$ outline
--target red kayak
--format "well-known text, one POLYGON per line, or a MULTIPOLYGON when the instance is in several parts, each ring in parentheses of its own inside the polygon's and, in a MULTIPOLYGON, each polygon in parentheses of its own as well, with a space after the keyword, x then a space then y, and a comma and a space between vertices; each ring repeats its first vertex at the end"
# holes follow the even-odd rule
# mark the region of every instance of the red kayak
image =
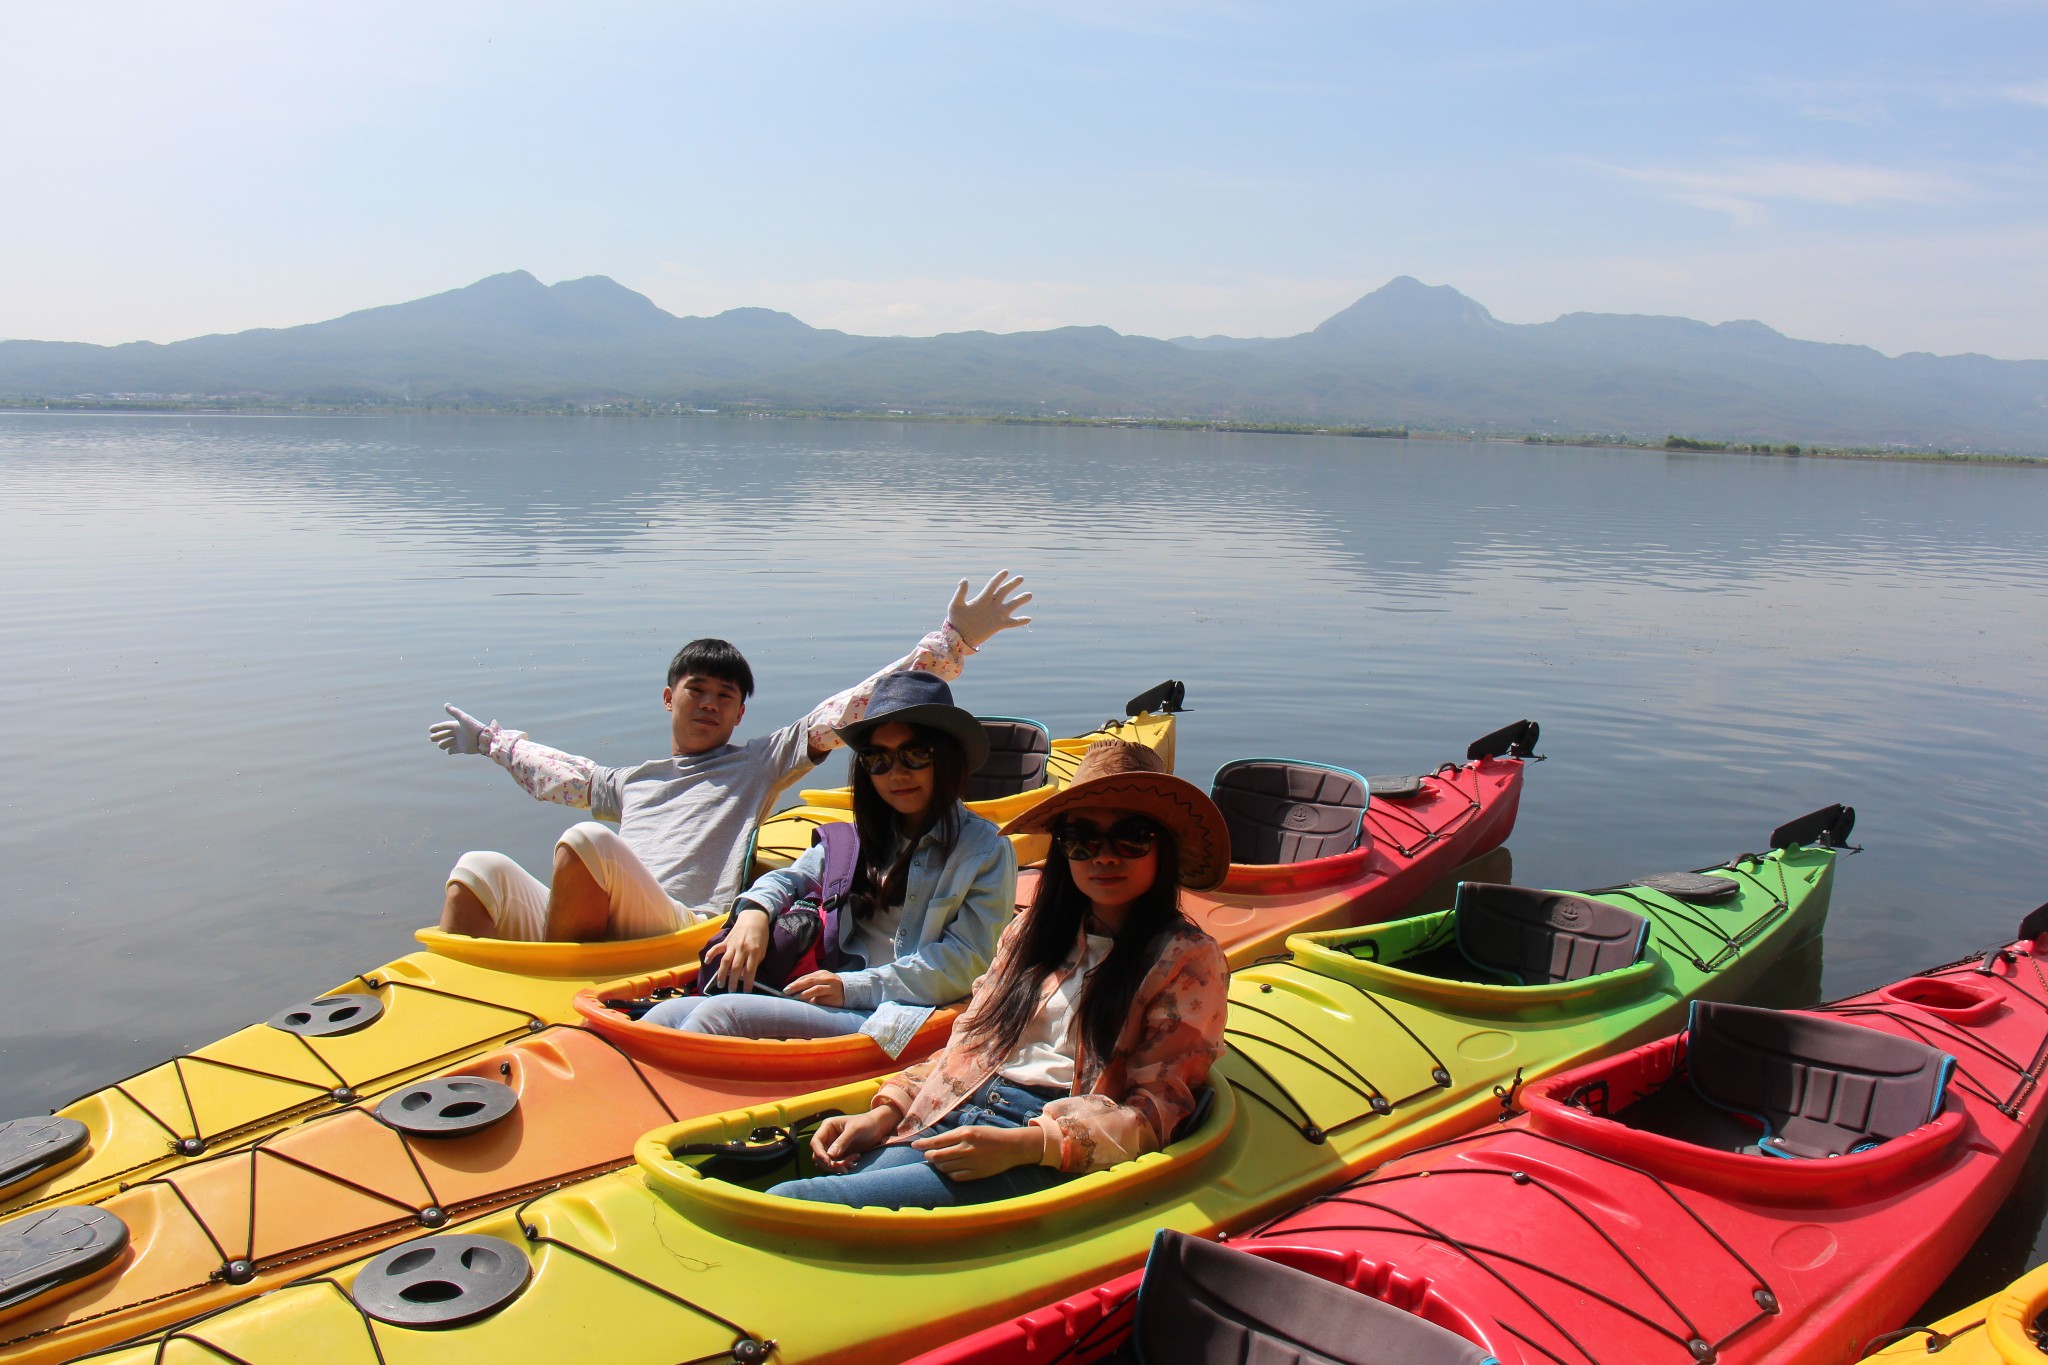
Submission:
POLYGON ((2038 1083, 2048 1059, 2048 939, 2048 906, 2029 917, 2020 942, 1809 1012, 1698 1003, 1687 1032, 1548 1079, 1521 1092, 1525 1112, 1506 1123, 1408 1155, 1261 1228, 1220 1245, 1162 1231, 1145 1269, 919 1357, 916 1365, 1034 1365, 1114 1359, 1194 1365, 1264 1359, 1366 1365, 1848 1365, 1928 1298, 1972 1245, 2016 1180, 2041 1127, 2038 1083))
MULTIPOLYGON (((1291 934, 1370 923, 1398 916, 1435 883, 1504 843, 1514 827, 1525 770, 1541 730, 1536 722, 1524 719, 1471 743, 1464 762, 1447 762, 1427 775, 1369 778, 1331 765, 1274 759, 1239 760, 1218 770, 1210 790, 1229 826, 1232 860, 1223 884, 1206 892, 1183 891, 1182 910, 1220 943, 1235 968, 1283 951, 1291 934)), ((1020 873, 1019 903, 1028 904, 1036 887, 1036 869, 1020 873)))

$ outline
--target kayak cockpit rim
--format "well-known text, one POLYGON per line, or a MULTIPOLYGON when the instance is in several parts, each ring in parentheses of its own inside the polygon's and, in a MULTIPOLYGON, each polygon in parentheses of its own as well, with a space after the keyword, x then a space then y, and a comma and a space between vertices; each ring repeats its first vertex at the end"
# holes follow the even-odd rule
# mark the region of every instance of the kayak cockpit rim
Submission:
POLYGON ((1199 1184, 1236 1127, 1237 1103, 1232 1086, 1218 1076, 1209 1110, 1193 1130, 1162 1148, 1104 1170, 1079 1175, 1043 1191, 977 1205, 932 1209, 855 1207, 784 1198, 702 1173, 699 1158, 674 1155, 681 1146, 744 1142, 763 1129, 779 1130, 796 1138, 802 1165, 808 1165, 808 1142, 816 1120, 832 1112, 863 1113, 881 1082, 867 1081, 788 1100, 669 1125, 642 1136, 633 1153, 640 1172, 661 1198, 689 1219, 713 1218, 735 1237, 761 1236, 887 1247, 891 1255, 954 1257, 953 1244, 979 1237, 999 1237, 1050 1221, 1087 1221, 1089 1213, 1122 1215, 1157 1192, 1199 1184))

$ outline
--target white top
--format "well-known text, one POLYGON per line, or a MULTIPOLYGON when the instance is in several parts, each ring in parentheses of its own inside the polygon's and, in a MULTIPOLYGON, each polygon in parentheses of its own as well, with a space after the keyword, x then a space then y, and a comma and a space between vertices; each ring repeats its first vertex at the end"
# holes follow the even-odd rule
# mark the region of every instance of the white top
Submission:
MULTIPOLYGON (((892 962, 897 956, 896 936, 903 920, 905 903, 899 901, 893 905, 879 909, 866 920, 856 920, 849 938, 843 940, 843 944, 861 957, 863 966, 879 966, 892 962)), ((842 913, 851 914, 850 907, 842 913)))
POLYGON ((1086 977, 1107 957, 1114 941, 1109 937, 1089 934, 1079 968, 1068 976, 1027 1023, 1018 1043, 998 1072, 1002 1077, 1017 1084, 1043 1088, 1071 1089, 1075 1073, 1070 1033, 1086 977))

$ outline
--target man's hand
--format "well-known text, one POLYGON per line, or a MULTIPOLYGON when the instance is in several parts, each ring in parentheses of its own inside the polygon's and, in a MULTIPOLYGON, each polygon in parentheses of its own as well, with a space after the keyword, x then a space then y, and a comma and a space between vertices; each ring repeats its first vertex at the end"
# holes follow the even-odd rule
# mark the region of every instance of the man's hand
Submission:
POLYGON ((1033 599, 1030 593, 1016 591, 1022 587, 1022 578, 1000 570, 973 599, 968 597, 969 580, 960 580, 947 613, 947 620, 970 648, 978 648, 999 631, 1030 624, 1031 618, 1015 614, 1033 599))
POLYGON ((826 1119, 815 1133, 811 1146, 812 1154, 819 1168, 829 1173, 838 1173, 847 1169, 855 1157, 885 1143, 901 1119, 890 1105, 877 1105, 859 1116, 837 1115, 826 1119))
POLYGON ((734 922, 726 938, 707 951, 704 962, 717 965, 713 980, 721 990, 742 993, 751 991, 760 965, 771 942, 772 926, 769 914, 758 906, 744 905, 734 912, 734 922))
POLYGON ((477 754, 483 752, 481 736, 487 725, 453 705, 447 703, 443 709, 454 719, 435 723, 429 727, 429 739, 444 751, 453 754, 477 754))
POLYGON ((843 1008, 845 1001, 845 983, 838 974, 826 971, 813 971, 791 981, 783 988, 786 995, 816 1005, 832 1008, 843 1008))
POLYGON ((973 1124, 913 1141, 910 1145, 924 1153, 928 1162, 948 1178, 958 1181, 982 1180, 1013 1168, 1038 1163, 1044 1154, 1045 1134, 1036 1124, 1014 1129, 973 1124))

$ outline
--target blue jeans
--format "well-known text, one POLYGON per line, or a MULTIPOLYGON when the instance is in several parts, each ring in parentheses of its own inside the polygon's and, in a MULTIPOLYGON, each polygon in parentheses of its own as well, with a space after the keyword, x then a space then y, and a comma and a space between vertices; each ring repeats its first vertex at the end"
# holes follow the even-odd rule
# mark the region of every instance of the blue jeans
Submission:
POLYGON ((659 1002, 642 1017, 642 1022, 690 1032, 740 1038, 795 1039, 834 1037, 856 1033, 870 1016, 870 1011, 819 1006, 799 1000, 752 994, 724 994, 713 996, 682 996, 659 1002))
MULTIPOLYGON (((1071 1173, 1040 1165, 1019 1166, 981 1180, 955 1181, 936 1170, 921 1152, 904 1144, 882 1146, 857 1158, 852 1172, 782 1182, 767 1191, 770 1195, 858 1207, 933 1208, 978 1204, 1038 1192, 1073 1178, 1071 1173)), ((995 1077, 953 1111, 915 1136, 925 1137, 968 1126, 1021 1128, 1065 1091, 1035 1090, 995 1077)))

